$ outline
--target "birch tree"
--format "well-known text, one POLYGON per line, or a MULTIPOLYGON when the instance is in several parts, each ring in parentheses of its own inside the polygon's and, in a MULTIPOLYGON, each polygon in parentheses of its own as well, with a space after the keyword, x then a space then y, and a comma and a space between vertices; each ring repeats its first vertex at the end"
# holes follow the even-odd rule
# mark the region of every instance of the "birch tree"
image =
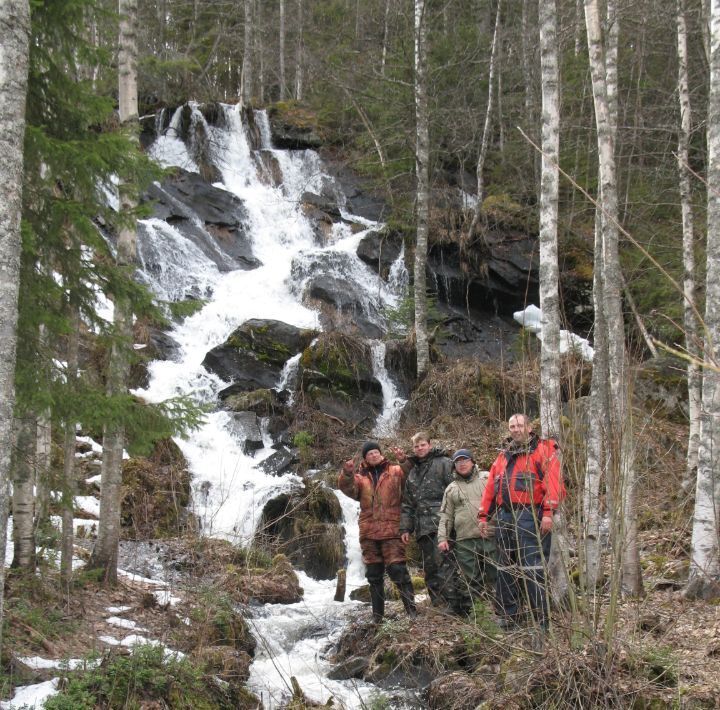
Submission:
POLYGON ((701 382, 700 368, 697 363, 700 356, 699 339, 699 326, 696 315, 695 280, 694 229, 688 149, 691 131, 691 109, 688 74, 687 31, 685 8, 685 0, 677 0, 677 31, 678 77, 677 89, 680 116, 677 153, 682 221, 683 245, 683 280, 685 345, 689 358, 687 368, 688 388, 689 426, 686 472, 686 482, 688 486, 694 479, 697 463, 700 428, 701 382))
MULTIPOLYGON (((557 237, 559 176, 559 127, 560 123, 558 55, 557 48, 557 13, 555 0, 538 0, 539 15, 542 103, 542 139, 539 248, 540 256, 539 278, 542 336, 540 365, 541 385, 540 408, 542 436, 546 438, 553 437, 560 441, 561 429, 559 277, 557 237)), ((567 574, 564 559, 567 546, 562 515, 559 511, 555 516, 549 570, 554 596, 562 600, 567 594, 567 574)))
POLYGON ((13 450, 12 481, 13 539, 13 553, 12 568, 34 569, 35 565, 34 487, 35 477, 37 418, 30 412, 24 412, 16 421, 16 435, 13 450))
POLYGON ((613 474, 613 489, 611 493, 619 505, 612 523, 618 527, 614 542, 616 553, 621 556, 621 584, 626 593, 638 595, 642 590, 637 533, 631 409, 629 405, 627 363, 621 293, 621 274, 618 249, 618 206, 614 143, 614 127, 611 118, 607 81, 608 76, 597 0, 585 0, 585 13, 597 136, 600 185, 599 206, 602 213, 600 221, 601 249, 601 263, 596 260, 595 269, 599 268, 602 281, 602 309, 605 320, 610 411, 610 469, 613 474))
POLYGON ((250 105, 252 98, 253 69, 252 66, 253 42, 252 11, 252 0, 244 0, 244 36, 243 55, 241 75, 241 97, 242 105, 246 106, 250 105))
POLYGON ((414 83, 416 130, 415 161, 416 165, 416 239, 414 265, 414 299, 417 364, 417 374, 420 379, 429 369, 429 348, 427 324, 426 266, 427 262, 429 205, 429 125, 427 87, 427 21, 425 0, 415 0, 414 9, 415 48, 414 61, 415 76, 414 83))
POLYGON ((720 590, 720 543, 719 538, 720 474, 720 377, 718 351, 720 340, 720 279, 716 278, 717 265, 720 261, 720 0, 712 0, 710 23, 710 87, 708 105, 707 128, 708 161, 707 172, 707 235, 706 258, 707 262, 704 352, 702 382, 702 399, 695 504, 693 520, 689 577, 686 595, 690 597, 707 597, 716 595, 720 590))
POLYGON ((286 33, 285 24, 285 0, 279 0, 279 83, 279 96, 281 101, 286 100, 286 83, 285 60, 285 37, 286 33))
MULTIPOLYGON (((106 581, 114 584, 117 579, 117 562, 121 523, 122 465, 125 431, 121 424, 113 423, 105 426, 103 440, 103 454, 101 474, 101 496, 98 535, 89 566, 103 569, 106 581)), ((119 114, 121 125, 136 130, 138 119, 137 78, 137 0, 119 0, 120 21, 118 66, 119 76, 119 114)), ((107 389, 110 396, 126 393, 129 370, 128 347, 132 340, 132 311, 128 299, 118 296, 114 304, 114 325, 118 339, 113 343, 107 375, 107 389)), ((117 254, 117 264, 131 271, 136 258, 136 227, 134 223, 121 228, 118 235, 117 254)), ((127 185, 119 185, 121 211, 130 212, 135 206, 127 185)))
MULTIPOLYGON (((25 125, 25 105, 27 89, 30 17, 28 0, 6 0, 0 4, 0 27, 5 28, 0 38, 0 144, 0 203, 3 207, 0 211, 0 540, 5 540, 8 508, 8 483, 13 425, 13 409, 15 397, 14 376, 16 358, 20 249, 20 229, 23 158, 22 150, 25 125)), ((3 613, 4 591, 5 544, 0 551, 0 645, 3 613)))
POLYGON ((471 224, 468 233, 469 238, 474 234, 482 215, 485 188, 484 184, 484 176, 485 162, 488 150, 493 108, 494 86, 499 41, 498 37, 501 17, 502 1, 498 0, 493 35, 488 72, 488 96, 481 141, 476 168, 477 200, 471 224))
POLYGON ((295 100, 301 101, 303 97, 303 0, 297 0, 297 19, 296 42, 296 56, 294 96, 295 100))

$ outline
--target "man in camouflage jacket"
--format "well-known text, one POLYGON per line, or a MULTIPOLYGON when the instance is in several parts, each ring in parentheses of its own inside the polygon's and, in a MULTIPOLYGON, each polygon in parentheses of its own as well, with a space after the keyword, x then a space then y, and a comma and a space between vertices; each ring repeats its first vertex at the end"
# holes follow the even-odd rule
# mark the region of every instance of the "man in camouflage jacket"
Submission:
POLYGON ((437 546, 437 535, 441 503, 445 489, 454 479, 453 464, 444 450, 432 446, 428 435, 424 432, 419 432, 412 437, 413 455, 406 455, 400 448, 395 448, 394 452, 400 464, 408 473, 401 508, 400 530, 402 542, 408 543, 411 534, 415 535, 422 557, 422 565, 431 602, 435 606, 454 605, 453 567, 449 559, 441 554, 437 546))

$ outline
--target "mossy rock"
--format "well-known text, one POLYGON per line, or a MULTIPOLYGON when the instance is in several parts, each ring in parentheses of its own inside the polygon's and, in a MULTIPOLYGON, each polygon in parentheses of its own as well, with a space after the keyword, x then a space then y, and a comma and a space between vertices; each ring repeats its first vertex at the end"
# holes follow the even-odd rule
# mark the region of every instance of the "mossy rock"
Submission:
POLYGON ((300 363, 303 369, 302 380, 304 389, 316 386, 334 393, 349 396, 357 396, 366 392, 381 392, 380 383, 374 378, 371 360, 370 351, 365 341, 342 333, 328 333, 320 336, 314 344, 303 351, 300 363))
POLYGON ((679 359, 668 356, 659 356, 643 362, 638 368, 634 386, 634 396, 646 409, 650 409, 656 415, 678 423, 687 423, 688 410, 687 393, 687 372, 685 363, 679 359))
POLYGON ((150 539, 172 536, 186 530, 191 520, 187 510, 190 500, 190 474, 185 460, 177 445, 167 438, 156 443, 154 450, 149 458, 138 457, 123 461, 122 476, 125 493, 122 501, 121 516, 124 537, 132 539, 150 539))
POLYGON ((237 651, 242 651, 251 656, 254 654, 257 643, 242 615, 236 610, 234 601, 228 594, 212 590, 201 595, 199 602, 188 614, 191 621, 191 635, 193 639, 192 647, 210 646, 229 647, 237 651))
POLYGON ((193 661, 207 673, 211 674, 232 685, 237 685, 246 681, 249 676, 249 667, 252 660, 251 656, 245 651, 239 651, 227 646, 202 646, 193 653, 193 661))

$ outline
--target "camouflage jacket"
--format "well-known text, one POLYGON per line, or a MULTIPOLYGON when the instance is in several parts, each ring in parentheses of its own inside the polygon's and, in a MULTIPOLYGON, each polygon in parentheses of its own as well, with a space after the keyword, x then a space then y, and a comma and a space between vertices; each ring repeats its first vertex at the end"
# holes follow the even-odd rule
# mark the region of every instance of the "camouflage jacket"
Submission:
POLYGON ((416 538, 437 534, 441 504, 445 489, 454 479, 453 463, 444 450, 434 447, 422 461, 411 455, 403 465, 409 471, 405 486, 401 509, 400 532, 414 533, 416 538))

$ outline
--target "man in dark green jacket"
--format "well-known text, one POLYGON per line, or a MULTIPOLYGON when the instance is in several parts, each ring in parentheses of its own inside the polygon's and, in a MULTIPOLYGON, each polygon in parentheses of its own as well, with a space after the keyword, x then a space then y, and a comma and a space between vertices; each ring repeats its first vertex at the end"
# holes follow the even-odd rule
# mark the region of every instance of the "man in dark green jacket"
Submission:
POLYGON ((412 437, 413 455, 407 455, 400 447, 393 450, 400 464, 408 473, 401 508, 400 530, 402 542, 408 544, 411 533, 415 536, 422 555, 422 563, 426 583, 431 601, 434 606, 454 605, 452 564, 442 556, 437 546, 437 537, 440 509, 445 489, 455 479, 452 461, 442 449, 433 447, 427 433, 419 432, 412 437))

